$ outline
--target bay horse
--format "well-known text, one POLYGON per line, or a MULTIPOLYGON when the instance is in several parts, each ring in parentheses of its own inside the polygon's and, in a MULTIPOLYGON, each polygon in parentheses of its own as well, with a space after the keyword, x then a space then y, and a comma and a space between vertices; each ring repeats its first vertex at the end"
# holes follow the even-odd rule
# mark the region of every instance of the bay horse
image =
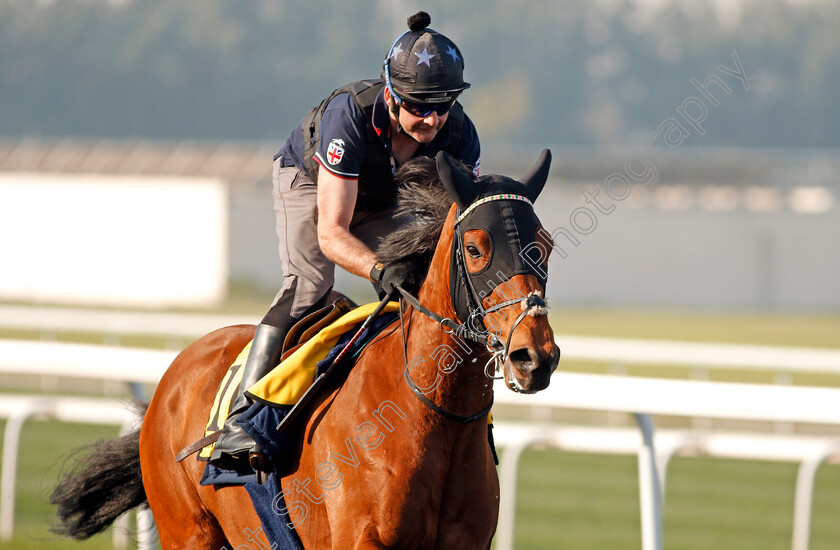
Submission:
MULTIPOLYGON (((299 447, 293 467, 280 478, 285 504, 283 520, 292 523, 305 549, 489 549, 495 531, 499 507, 499 484, 487 428, 495 371, 499 368, 509 389, 529 394, 546 388, 560 357, 541 296, 546 285, 546 260, 550 247, 531 204, 546 183, 551 155, 546 149, 530 172, 519 181, 501 176, 470 177, 446 155, 407 164, 397 173, 402 189, 402 211, 413 215, 416 222, 386 242, 378 253, 385 262, 408 258, 428 268, 416 298, 404 289, 399 289, 410 305, 360 353, 353 368, 327 383, 301 416, 299 447), (531 259, 536 245, 540 261, 531 259)), ((186 347, 163 375, 138 431, 105 444, 105 451, 90 454, 86 470, 64 479, 53 494, 64 533, 81 538, 100 530, 129 508, 148 500, 163 549, 270 549, 246 489, 240 486, 220 488, 198 485, 205 464, 194 460, 174 461, 179 450, 203 436, 207 415, 225 371, 253 336, 254 326, 234 326, 212 332, 186 347)))

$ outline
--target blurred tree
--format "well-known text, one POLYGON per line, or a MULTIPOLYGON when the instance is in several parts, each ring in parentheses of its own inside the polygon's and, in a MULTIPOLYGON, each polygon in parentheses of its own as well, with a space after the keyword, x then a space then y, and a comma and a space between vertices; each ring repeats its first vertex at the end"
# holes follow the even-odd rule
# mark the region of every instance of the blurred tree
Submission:
MULTIPOLYGON (((432 27, 454 38, 466 57, 466 77, 474 86, 462 99, 486 140, 526 143, 605 144, 645 142, 656 128, 687 97, 698 93, 688 81, 692 77, 702 80, 722 65, 732 67, 731 52, 737 51, 752 86, 748 92, 735 87, 719 108, 710 109, 703 137, 685 144, 765 146, 840 146, 840 113, 833 105, 840 78, 840 3, 827 1, 745 0, 724 18, 711 0, 666 3, 657 8, 630 0, 602 1, 495 0, 453 3, 434 0, 423 5, 433 16, 432 27)), ((406 4, 369 0, 353 3, 299 0, 232 2, 220 0, 99 0, 49 1, 0 0, 0 136, 131 136, 204 139, 273 139, 280 143, 308 109, 337 86, 355 79, 378 76, 385 52, 411 10, 406 4)))

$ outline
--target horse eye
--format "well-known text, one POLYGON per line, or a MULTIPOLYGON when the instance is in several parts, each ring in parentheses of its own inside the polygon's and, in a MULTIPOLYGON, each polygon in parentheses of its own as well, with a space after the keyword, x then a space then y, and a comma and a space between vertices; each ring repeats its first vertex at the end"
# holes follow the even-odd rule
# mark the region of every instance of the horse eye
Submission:
POLYGON ((482 255, 481 251, 475 246, 473 245, 466 245, 466 250, 470 257, 475 258, 480 258, 482 255))

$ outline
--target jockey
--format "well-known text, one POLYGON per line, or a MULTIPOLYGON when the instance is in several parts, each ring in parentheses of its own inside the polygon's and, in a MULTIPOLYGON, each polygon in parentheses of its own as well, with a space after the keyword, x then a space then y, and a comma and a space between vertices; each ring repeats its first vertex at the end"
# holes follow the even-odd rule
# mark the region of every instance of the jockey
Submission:
POLYGON ((428 28, 430 16, 422 10, 408 19, 409 30, 395 40, 384 61, 380 80, 356 82, 338 89, 308 113, 275 156, 273 166, 273 194, 280 254, 284 275, 283 284, 267 314, 257 328, 239 389, 230 407, 230 412, 210 461, 220 466, 247 463, 248 452, 256 446, 234 419, 251 405, 244 392, 278 364, 286 333, 296 321, 324 306, 334 283, 335 264, 356 275, 374 281, 386 294, 394 293, 395 285, 406 286, 414 281, 412 270, 401 264, 382 266, 374 251, 380 238, 401 226, 394 210, 396 191, 392 175, 397 167, 417 156, 433 157, 442 149, 479 173, 480 144, 475 128, 455 98, 471 85, 463 80, 464 63, 460 50, 449 38, 428 28))

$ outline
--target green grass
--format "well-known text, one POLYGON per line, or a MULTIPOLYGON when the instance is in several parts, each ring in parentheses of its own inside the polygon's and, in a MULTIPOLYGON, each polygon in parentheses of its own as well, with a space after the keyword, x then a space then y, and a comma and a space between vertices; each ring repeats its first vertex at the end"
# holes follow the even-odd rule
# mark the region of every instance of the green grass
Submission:
MULTIPOLYGON (((637 467, 633 457, 529 450, 520 462, 515 537, 517 550, 563 549, 568 550, 617 549, 632 550, 641 548, 640 538, 637 467)), ((665 507, 665 546, 670 550, 782 550, 790 547, 796 466, 791 464, 677 457, 670 464, 665 507)), ((47 498, 69 453, 76 447, 99 438, 116 436, 116 429, 32 421, 24 431, 19 471, 15 535, 11 543, 0 543, 1 550, 111 549, 111 531, 84 542, 67 541, 48 532, 55 513, 47 498)), ((834 550, 840 537, 840 465, 823 466, 818 475, 812 529, 812 550, 834 550)))
MULTIPOLYGON (((515 541, 516 550, 544 550, 641 549, 641 540, 636 459, 631 457, 538 451, 523 454, 519 472, 515 541)), ((677 457, 670 464, 666 493, 664 546, 670 550, 788 550, 791 544, 793 503, 796 466, 792 464, 677 457)), ((840 466, 823 466, 818 475, 811 534, 811 550, 834 550, 840 537, 840 497, 840 466)))
MULTIPOLYGON (((557 549, 609 549, 632 550, 641 548, 640 537, 637 471, 635 458, 532 450, 522 456, 517 499, 516 546, 518 550, 557 549)), ((670 463, 665 510, 665 547, 671 550, 769 550, 790 548, 796 465, 790 464, 677 457, 670 463)), ((772 314, 574 309, 555 306, 551 311, 553 328, 559 333, 620 337, 840 348, 840 314, 772 314)), ((96 439, 116 435, 116 429, 64 424, 32 422, 24 429, 18 479, 18 496, 14 540, 0 544, 0 550, 111 549, 110 532, 79 544, 58 538, 48 531, 54 512, 47 500, 64 459, 73 448, 96 439)), ((840 532, 840 465, 823 466, 817 478, 811 538, 811 550, 836 550, 840 532)), ((710 372, 711 379, 772 382, 771 375, 735 370, 710 372)), ((628 368, 628 374, 655 376, 690 376, 684 369, 639 366, 628 368)), ((840 376, 794 376, 794 383, 840 386, 840 376)), ((561 363, 560 369, 602 372, 608 365, 561 363)), ((128 336, 122 340, 127 345, 161 347, 162 342, 128 336)), ((101 342, 101 335, 59 334, 61 340, 101 342)), ((235 308, 238 312, 257 306, 242 299, 235 308)), ((0 337, 39 337, 18 332, 0 337)))
POLYGON ((671 310, 634 310, 586 308, 565 308, 561 306, 550 309, 552 327, 556 333, 599 336, 729 343, 742 343, 759 345, 840 348, 840 313, 771 313, 671 310))
MULTIPOLYGON (((7 543, 0 543, 2 549, 28 550, 43 549, 112 549, 111 531, 84 543, 79 543, 59 537, 48 530, 54 523, 54 508, 48 503, 49 495, 55 485, 62 467, 73 450, 80 446, 99 439, 114 437, 118 434, 118 428, 34 421, 26 423, 22 433, 18 464, 16 509, 13 539, 7 543)), ((0 422, 0 427, 4 427, 6 423, 0 422)))

